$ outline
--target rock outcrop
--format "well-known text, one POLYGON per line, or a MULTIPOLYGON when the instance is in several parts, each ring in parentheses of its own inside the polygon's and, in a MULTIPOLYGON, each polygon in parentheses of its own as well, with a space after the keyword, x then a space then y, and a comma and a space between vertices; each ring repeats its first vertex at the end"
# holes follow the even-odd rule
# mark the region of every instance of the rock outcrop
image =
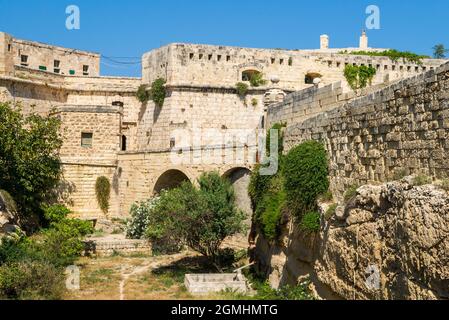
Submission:
POLYGON ((337 208, 336 212, 327 222, 323 215, 321 233, 313 235, 306 234, 292 221, 285 225, 285 231, 278 244, 270 244, 260 234, 257 240, 254 256, 261 270, 267 273, 273 286, 297 282, 302 277, 309 276, 318 294, 323 298, 364 299, 449 299, 449 194, 435 185, 413 186, 409 178, 378 186, 364 186, 358 189, 356 196, 345 205, 337 208))
POLYGON ((0 189, 0 238, 5 235, 16 232, 19 228, 17 225, 17 211, 15 203, 11 196, 6 192, 0 189))

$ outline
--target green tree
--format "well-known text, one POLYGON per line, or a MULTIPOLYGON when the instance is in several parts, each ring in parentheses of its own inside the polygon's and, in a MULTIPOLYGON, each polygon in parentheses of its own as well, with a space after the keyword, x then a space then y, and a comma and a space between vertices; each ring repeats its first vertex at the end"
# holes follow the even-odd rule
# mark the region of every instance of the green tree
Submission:
POLYGON ((448 48, 447 50, 443 44, 438 44, 433 47, 434 54, 433 52, 433 54, 435 59, 442 59, 446 58, 446 55, 449 51, 449 50, 448 48))
POLYGON ((0 145, 0 188, 9 192, 16 201, 24 223, 30 225, 30 221, 39 222, 43 217, 42 205, 51 195, 58 183, 61 175, 61 165, 59 157, 59 150, 62 144, 62 139, 60 133, 60 120, 52 116, 41 116, 34 113, 28 116, 23 116, 20 106, 7 103, 0 103, 0 130, 1 134, 0 145))
POLYGON ((146 235, 158 249, 166 251, 179 250, 184 244, 207 257, 219 268, 220 262, 220 247, 224 239, 239 232, 244 230, 243 222, 245 218, 245 214, 236 208, 234 189, 229 181, 221 177, 215 172, 203 174, 198 181, 199 189, 185 181, 180 187, 162 193, 159 199, 154 207, 145 206, 148 210, 146 219, 148 227, 146 235))

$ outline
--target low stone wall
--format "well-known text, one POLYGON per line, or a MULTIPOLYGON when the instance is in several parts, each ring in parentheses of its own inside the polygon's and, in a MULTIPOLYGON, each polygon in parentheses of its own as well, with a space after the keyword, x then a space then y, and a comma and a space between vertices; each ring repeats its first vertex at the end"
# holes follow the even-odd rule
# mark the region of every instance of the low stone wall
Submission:
POLYGON ((89 240, 85 241, 86 252, 85 253, 86 255, 107 256, 118 254, 134 254, 139 253, 151 255, 152 251, 151 245, 148 241, 144 240, 118 239, 106 239, 99 239, 89 240))
POLYGON ((288 126, 285 135, 285 145, 287 150, 304 141, 312 139, 324 141, 330 158, 330 173, 334 193, 341 196, 349 185, 361 185, 389 180, 401 171, 409 174, 419 172, 438 177, 447 175, 449 166, 449 63, 436 69, 396 83, 364 97, 356 99, 298 123, 288 126))

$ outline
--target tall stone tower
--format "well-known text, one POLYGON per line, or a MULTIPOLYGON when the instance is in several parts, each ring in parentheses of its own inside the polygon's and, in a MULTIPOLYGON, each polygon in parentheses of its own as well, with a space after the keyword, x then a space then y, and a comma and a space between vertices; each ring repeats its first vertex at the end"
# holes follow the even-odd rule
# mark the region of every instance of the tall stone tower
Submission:
POLYGON ((14 65, 12 47, 12 37, 4 32, 0 32, 0 75, 12 75, 14 71, 14 65))
POLYGON ((368 49, 368 38, 364 29, 362 32, 362 34, 360 38, 359 47, 361 50, 365 50, 368 49))
POLYGON ((324 34, 320 36, 320 49, 329 49, 329 36, 324 34))

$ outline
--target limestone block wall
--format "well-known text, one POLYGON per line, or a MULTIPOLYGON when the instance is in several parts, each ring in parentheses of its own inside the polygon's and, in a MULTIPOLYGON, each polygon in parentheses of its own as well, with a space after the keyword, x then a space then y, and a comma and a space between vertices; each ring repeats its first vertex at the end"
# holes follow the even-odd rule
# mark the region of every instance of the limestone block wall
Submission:
POLYGON ((107 176, 112 186, 109 215, 116 216, 120 214, 119 209, 117 163, 117 154, 120 149, 120 132, 122 117, 121 108, 117 107, 101 106, 94 107, 90 106, 66 106, 57 108, 56 116, 60 117, 62 123, 63 145, 60 151, 60 155, 64 170, 63 180, 66 188, 70 190, 69 203, 75 212, 84 218, 105 216, 99 208, 95 195, 95 187, 96 179, 101 176, 107 176), (81 146, 81 133, 92 133, 92 147, 81 146))
POLYGON ((12 41, 12 37, 5 33, 1 32, 0 33, 0 75, 5 74, 5 75, 9 75, 13 73, 13 66, 12 41))
POLYGON ((215 86, 233 88, 236 82, 242 81, 242 72, 246 70, 255 70, 263 73, 268 80, 273 76, 279 77, 279 87, 287 91, 295 91, 307 88, 312 85, 304 83, 306 75, 311 73, 321 75, 323 85, 327 85, 341 80, 345 92, 349 90, 343 72, 347 64, 372 66, 378 71, 373 81, 373 85, 403 78, 433 69, 445 62, 441 60, 425 59, 419 64, 400 60, 396 62, 386 57, 357 56, 336 51, 286 50, 258 49, 222 46, 200 45, 174 43, 157 50, 151 51, 143 56, 142 78, 144 83, 150 83, 157 77, 164 77, 170 85, 215 86))
POLYGON ((100 55, 95 53, 59 47, 36 42, 23 40, 12 38, 11 45, 11 50, 15 65, 22 65, 34 69, 41 69, 45 67, 47 71, 67 75, 92 76, 98 76, 100 72, 100 55), (22 56, 27 56, 26 62, 22 60, 22 56), (83 69, 83 65, 88 67, 87 71, 83 69), (59 61, 59 65, 55 65, 55 61, 59 61))
POLYGON ((332 178, 332 189, 341 196, 349 185, 356 184, 360 185, 389 180, 397 173, 403 171, 410 173, 422 172, 437 177, 447 176, 449 167, 449 103, 449 63, 435 69, 398 82, 378 91, 361 98, 355 99, 343 105, 288 127, 285 134, 285 146, 289 149, 305 140, 313 139, 324 141, 330 157, 330 174, 332 178))
POLYGON ((145 112, 139 123, 138 132, 138 147, 139 151, 165 149, 170 148, 170 138, 177 139, 176 146, 191 146, 195 135, 199 131, 204 133, 201 145, 214 144, 223 144, 224 142, 211 141, 206 138, 208 128, 220 130, 224 137, 227 131, 235 133, 239 129, 255 132, 259 125, 263 112, 263 91, 250 94, 244 100, 233 91, 224 89, 177 87, 169 89, 169 95, 166 99, 162 108, 157 107, 150 101, 146 106, 145 112), (190 133, 182 136, 184 141, 180 141, 179 132, 185 130, 190 133))

